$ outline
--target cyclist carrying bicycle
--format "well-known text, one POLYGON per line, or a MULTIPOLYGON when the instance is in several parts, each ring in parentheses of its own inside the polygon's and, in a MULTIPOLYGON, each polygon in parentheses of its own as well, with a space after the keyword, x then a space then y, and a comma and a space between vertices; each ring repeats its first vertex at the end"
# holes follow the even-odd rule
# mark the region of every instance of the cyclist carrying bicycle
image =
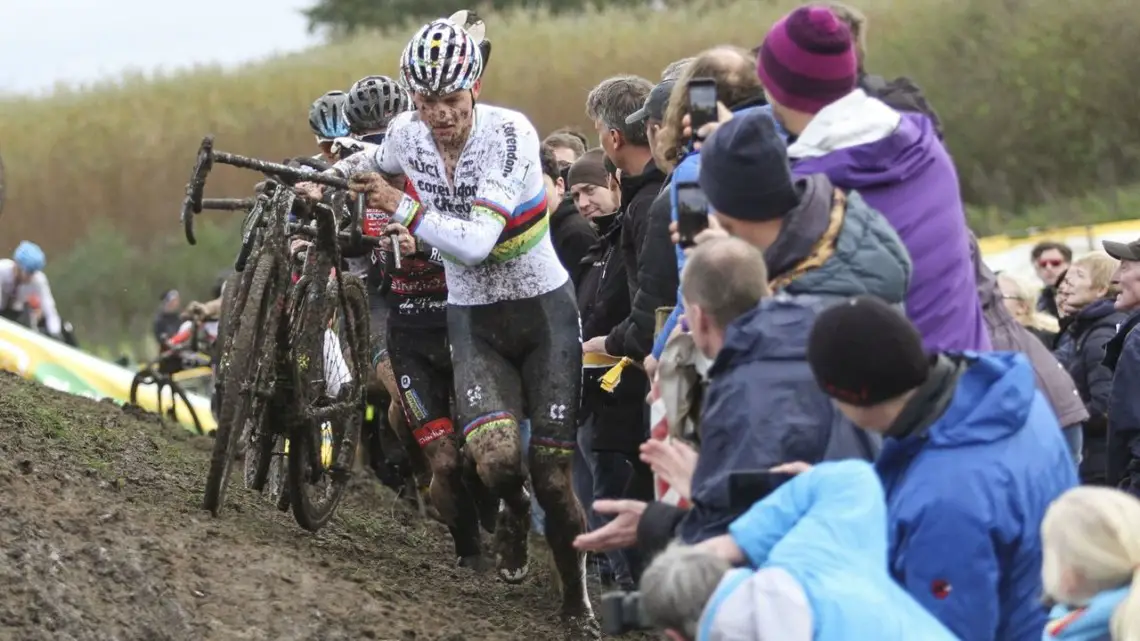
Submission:
POLYGON ((574 291, 550 241, 537 131, 521 112, 475 103, 481 88, 482 57, 477 42, 452 20, 437 20, 419 29, 400 57, 402 78, 413 98, 417 111, 398 116, 390 126, 385 142, 374 154, 373 163, 385 176, 406 176, 409 194, 396 188, 377 172, 352 177, 355 192, 367 194, 369 206, 392 213, 387 233, 410 234, 441 251, 448 290, 447 319, 459 418, 469 455, 473 457, 480 477, 504 502, 495 533, 495 549, 500 576, 511 583, 526 577, 530 502, 524 483, 528 467, 521 456, 520 421, 530 417, 533 433, 529 461, 532 485, 547 517, 546 535, 562 580, 562 613, 582 635, 592 638, 598 634, 586 593, 582 557, 571 547, 574 536, 583 530, 583 517, 570 485, 570 463, 575 445, 575 416, 580 394, 581 338, 574 291))
POLYGON ((38 307, 48 334, 57 339, 61 339, 63 326, 47 277, 43 272, 46 262, 46 255, 39 246, 29 241, 22 241, 17 247, 11 259, 0 260, 0 316, 18 322, 25 316, 29 299, 33 297, 38 298, 38 307))

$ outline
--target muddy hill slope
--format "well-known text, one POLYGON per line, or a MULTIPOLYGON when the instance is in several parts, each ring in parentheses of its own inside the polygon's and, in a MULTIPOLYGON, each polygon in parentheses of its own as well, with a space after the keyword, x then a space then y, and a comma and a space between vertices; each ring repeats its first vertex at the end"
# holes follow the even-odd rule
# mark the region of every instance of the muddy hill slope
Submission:
POLYGON ((444 529, 393 505, 391 494, 368 479, 357 482, 332 523, 316 535, 305 532, 262 498, 239 487, 230 492, 226 512, 217 520, 199 509, 211 441, 115 406, 64 395, 0 371, 0 641, 358 640, 400 641, 510 639, 543 641, 562 637, 555 615, 558 601, 540 551, 532 548, 532 578, 515 587, 456 567, 444 529))

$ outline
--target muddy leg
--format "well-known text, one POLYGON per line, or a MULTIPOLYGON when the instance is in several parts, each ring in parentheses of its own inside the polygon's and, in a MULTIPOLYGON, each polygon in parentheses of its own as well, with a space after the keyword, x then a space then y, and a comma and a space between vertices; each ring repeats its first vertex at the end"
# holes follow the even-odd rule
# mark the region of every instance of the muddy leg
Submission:
POLYGON ((584 515, 572 489, 571 474, 572 451, 539 446, 533 446, 530 456, 531 480, 538 502, 546 513, 546 535, 562 584, 562 615, 566 617, 592 616, 592 612, 586 591, 585 554, 577 552, 572 545, 574 538, 585 531, 584 515))
MULTIPOLYGON (((432 475, 429 492, 432 504, 438 511, 440 520, 447 525, 452 535, 461 565, 483 570, 482 554, 477 515, 471 498, 464 484, 462 463, 455 436, 451 431, 450 420, 442 419, 446 424, 447 435, 424 445, 424 452, 430 464, 432 475)), ((427 429, 433 429, 429 422, 427 429)))
POLYGON ((508 583, 520 583, 529 573, 527 537, 530 527, 530 498, 524 486, 525 475, 522 460, 518 419, 508 412, 498 412, 478 418, 465 428, 468 450, 473 458, 480 479, 486 487, 504 502, 495 529, 494 547, 497 567, 501 578, 508 583))

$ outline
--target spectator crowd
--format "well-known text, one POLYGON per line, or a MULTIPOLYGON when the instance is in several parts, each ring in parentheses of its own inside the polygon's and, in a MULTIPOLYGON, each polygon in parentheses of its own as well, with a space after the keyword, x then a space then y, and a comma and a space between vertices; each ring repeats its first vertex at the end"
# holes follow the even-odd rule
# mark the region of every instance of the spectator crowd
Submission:
POLYGON ((1041 242, 1029 256, 1041 285, 988 269, 966 220, 959 181, 936 114, 913 81, 885 79, 866 70, 866 20, 855 8, 835 3, 801 6, 776 22, 755 50, 718 46, 669 65, 658 82, 626 75, 605 79, 589 92, 584 109, 596 128, 598 148, 570 129, 554 132, 543 144, 543 162, 554 243, 575 284, 583 331, 583 390, 573 482, 589 525, 575 546, 594 553, 593 569, 618 590, 639 590, 645 622, 675 641, 813 640, 1140 640, 1140 331, 1140 243, 1103 242, 1103 249, 1077 258, 1064 243, 1041 242), (698 123, 689 87, 716 85, 716 119, 698 123))

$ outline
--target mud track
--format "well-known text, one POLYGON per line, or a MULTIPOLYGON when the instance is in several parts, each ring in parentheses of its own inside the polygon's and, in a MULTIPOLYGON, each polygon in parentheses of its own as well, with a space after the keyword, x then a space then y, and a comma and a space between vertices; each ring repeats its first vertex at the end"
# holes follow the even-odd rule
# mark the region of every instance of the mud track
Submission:
MULTIPOLYGON (((0 371, 0 640, 39 641, 321 640, 450 641, 490 639, 547 640, 563 636, 555 615, 558 605, 544 549, 532 544, 532 576, 523 585, 511 586, 455 566, 445 530, 394 505, 391 494, 367 477, 358 480, 332 523, 317 535, 307 533, 260 497, 240 489, 232 490, 223 516, 215 520, 199 508, 211 440, 113 405, 64 395, 0 371)), ((589 586, 596 600, 599 586, 589 586)))

